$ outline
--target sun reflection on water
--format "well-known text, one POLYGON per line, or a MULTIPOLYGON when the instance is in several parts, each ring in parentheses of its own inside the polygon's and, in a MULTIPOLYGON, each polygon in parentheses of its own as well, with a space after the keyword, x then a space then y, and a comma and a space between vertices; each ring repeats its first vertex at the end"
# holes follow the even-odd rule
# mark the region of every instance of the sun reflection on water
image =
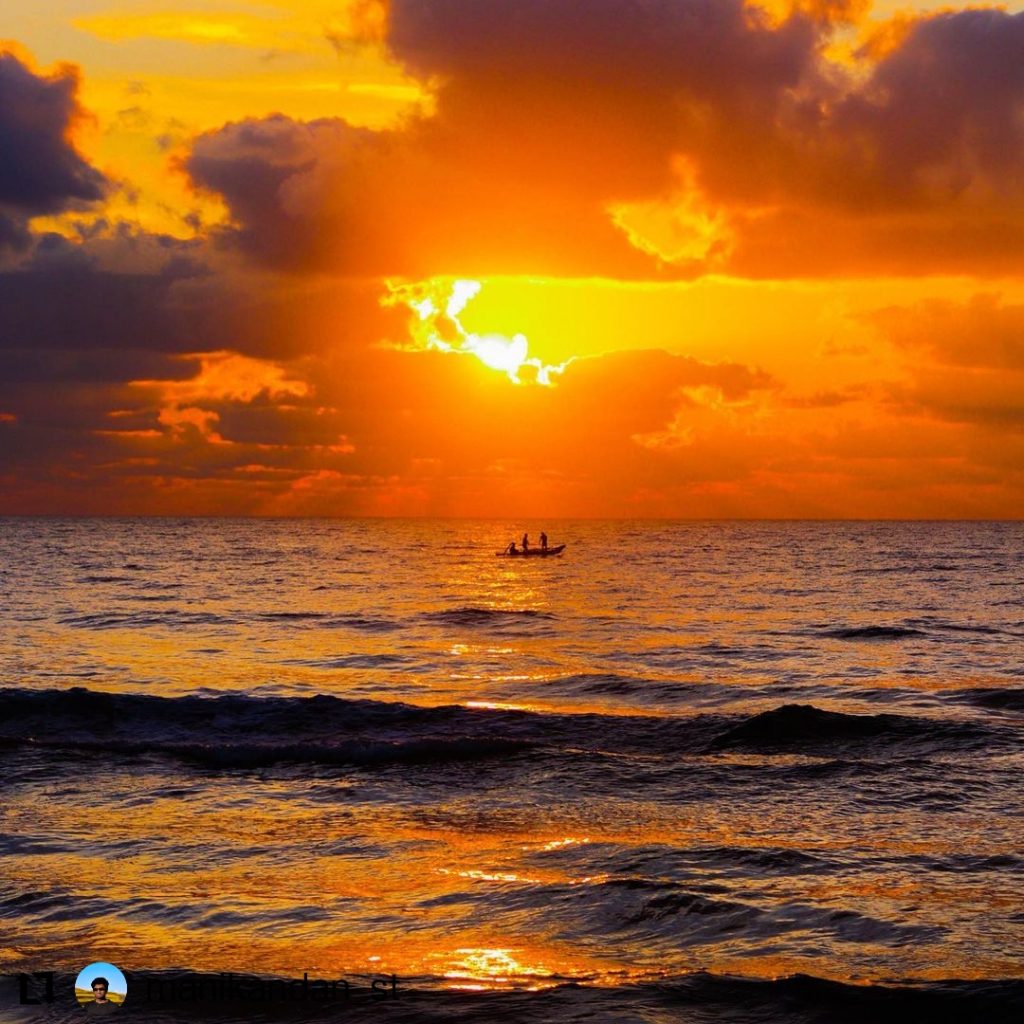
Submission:
POLYGON ((555 978, 550 966, 542 959, 517 948, 464 947, 453 950, 450 954, 438 954, 439 973, 448 983, 447 987, 465 990, 481 990, 507 988, 534 990, 550 987, 559 983, 561 979, 555 978))

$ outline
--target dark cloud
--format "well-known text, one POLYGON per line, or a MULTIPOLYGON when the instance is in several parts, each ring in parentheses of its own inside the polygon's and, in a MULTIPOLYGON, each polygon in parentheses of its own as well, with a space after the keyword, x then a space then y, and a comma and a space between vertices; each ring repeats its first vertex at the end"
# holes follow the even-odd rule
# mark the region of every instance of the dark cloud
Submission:
POLYGON ((235 224, 226 236, 263 263, 279 267, 328 269, 342 274, 483 275, 496 272, 634 277, 691 276, 715 269, 756 276, 890 272, 1001 272, 1017 260, 1024 221, 1024 17, 995 10, 970 10, 919 18, 887 53, 866 53, 857 71, 826 61, 824 48, 836 24, 856 16, 858 3, 798 2, 786 18, 773 22, 739 0, 594 0, 583 9, 575 0, 393 0, 388 8, 383 42, 392 58, 434 91, 433 111, 375 132, 332 119, 301 124, 281 116, 233 124, 198 138, 184 166, 197 185, 225 197, 235 224), (667 202, 694 185, 727 231, 704 253, 669 266, 634 248, 612 221, 613 207, 652 199, 667 202))
POLYGON ((1013 15, 993 8, 940 13, 914 22, 900 44, 877 63, 865 85, 838 105, 828 127, 846 148, 846 174, 852 179, 847 194, 858 200, 873 199, 880 204, 943 203, 958 199, 979 202, 1012 198, 1019 202, 1024 184, 1024 119, 1020 118, 1024 95, 1024 13, 1013 15))
POLYGON ((198 365, 197 361, 141 349, 126 349, 94 348, 83 351, 52 348, 0 349, 0 379, 9 385, 46 382, 54 385, 66 383, 105 384, 144 379, 183 380, 195 375, 198 365))
MULTIPOLYGON (((289 266, 330 263, 330 253, 344 243, 344 224, 323 215, 305 194, 315 188, 328 163, 351 179, 356 193, 360 192, 359 169, 369 163, 387 168, 393 160, 391 133, 355 128, 338 119, 300 123, 281 115, 233 124, 198 138, 184 166, 197 186, 224 196, 236 225, 230 236, 258 260, 271 265, 289 266)), ((365 253, 366 272, 375 272, 373 254, 365 253)), ((360 240, 364 246, 369 240, 364 232, 360 240)))
POLYGON ((685 150, 688 133, 732 126, 722 136, 770 130, 782 99, 814 65, 819 29, 814 19, 798 14, 773 27, 737 0, 698 0, 641 4, 596 0, 581 18, 579 4, 554 0, 481 4, 462 0, 421 3, 398 0, 389 9, 386 42, 391 55, 411 73, 437 86, 432 116, 413 116, 396 129, 372 131, 330 119, 301 124, 280 115, 234 124, 200 137, 183 165, 199 187, 222 194, 232 212, 234 241, 265 263, 296 268, 325 267, 343 273, 426 275, 499 272, 650 275, 656 264, 631 246, 609 216, 608 205, 661 193, 676 183, 671 157, 685 150))
POLYGON ((511 157, 499 162, 482 154, 480 161, 460 163, 452 151, 444 149, 431 121, 403 131, 357 129, 337 119, 302 123, 279 116, 233 124, 198 138, 184 166, 197 186, 221 194, 231 210, 233 225, 222 236, 261 262, 276 268, 304 271, 322 269, 357 277, 394 275, 425 276, 444 270, 456 274, 485 274, 490 272, 555 273, 567 270, 597 274, 612 269, 626 277, 648 272, 650 260, 632 248, 586 191, 566 188, 564 169, 546 177, 512 174, 511 157))
POLYGON ((270 447, 319 447, 326 449, 345 445, 346 430, 351 428, 351 420, 346 412, 320 406, 313 402, 283 405, 265 398, 261 401, 223 406, 219 414, 219 431, 224 438, 234 443, 270 447))
MULTIPOLYGON (((740 0, 588 0, 585 7, 574 0, 495 0, 484 5, 473 0, 390 0, 386 43, 390 51, 411 73, 424 80, 441 77, 440 110, 467 102, 461 95, 466 83, 508 95, 567 95, 590 111, 606 106, 609 121, 616 122, 624 108, 644 107, 649 120, 690 99, 711 101, 737 109, 770 106, 780 89, 797 84, 814 55, 815 29, 800 14, 772 27, 740 0)), ((529 112, 541 119, 548 113, 540 102, 529 112)))
POLYGON ((328 346, 370 344, 401 323, 398 313, 379 307, 379 282, 327 281, 308 283, 282 282, 236 272, 236 267, 218 267, 204 243, 115 231, 73 243, 58 235, 37 237, 29 258, 16 268, 0 273, 0 350, 89 350, 182 353, 227 350, 255 356, 289 357, 328 346))
MULTIPOLYGON (((160 511, 165 497, 187 480, 178 510, 266 511, 262 502, 323 483, 322 512, 367 511, 338 492, 411 488, 424 497, 420 512, 500 509, 549 480, 562 508, 607 510, 653 494, 678 513, 691 485, 730 486, 782 468, 799 476, 816 457, 884 460, 890 423, 915 424, 935 448, 955 432, 989 437, 1024 425, 1024 313, 995 299, 876 311, 872 321, 918 364, 906 387, 867 394, 838 386, 787 399, 776 381, 752 366, 706 363, 661 351, 631 351, 571 361, 553 387, 517 387, 470 356, 371 348, 376 341, 407 339, 405 311, 379 308, 380 277, 510 273, 642 277, 705 273, 711 261, 667 268, 632 245, 609 212, 621 203, 670 198, 689 180, 736 234, 715 267, 754 276, 1018 269, 1024 214, 1021 198, 1022 19, 996 11, 967 11, 914 21, 895 45, 868 58, 857 76, 825 62, 823 47, 835 22, 852 17, 857 0, 799 0, 790 16, 772 22, 737 0, 391 0, 383 42, 394 59, 434 91, 432 108, 378 131, 330 118, 304 123, 279 115, 227 125, 197 138, 182 165, 195 185, 224 197, 231 226, 186 243, 99 220, 74 240, 27 232, 29 216, 97 199, 105 185, 65 140, 77 114, 73 73, 40 78, 10 56, 0 61, 0 244, 25 249, 24 262, 0 275, 0 488, 15 479, 30 508, 160 511), (830 456, 819 437, 775 439, 760 428, 772 415, 825 416, 862 398, 884 424, 830 456), (40 146, 9 143, 11 123, 40 146), (25 120, 33 88, 42 99, 31 124, 25 120), (250 256, 246 265, 216 243, 250 256)), ((895 489, 923 443, 918 435, 887 471, 895 489)))
POLYGON ((0 218, 0 242, 25 244, 22 236, 24 221, 31 216, 58 212, 74 204, 92 202, 103 198, 107 184, 105 178, 79 155, 69 140, 70 129, 81 114, 77 99, 78 78, 75 69, 65 65, 49 76, 38 75, 11 53, 0 52, 0 218))
POLYGON ((0 274, 0 484, 7 510, 130 508, 159 512, 159 491, 171 480, 241 484, 251 477, 278 488, 307 473, 337 469, 349 451, 340 412, 325 405, 305 381, 308 353, 366 347, 402 321, 394 311, 379 307, 379 283, 282 281, 219 264, 202 242, 185 242, 110 226, 74 242, 57 235, 40 235, 19 267, 0 274))
MULTIPOLYGON (((750 117, 733 118, 723 94, 709 97, 710 108, 698 122, 688 126, 683 146, 700 164, 700 180, 711 195, 726 200, 783 202, 815 214, 823 207, 866 221, 880 214, 918 214, 933 209, 955 221, 1004 214, 1008 200, 1019 217, 1024 197, 1024 125, 1019 113, 1024 99, 1024 13, 1012 15, 998 9, 974 9, 929 15, 908 21, 897 42, 878 56, 865 47, 856 70, 827 62, 818 50, 815 60, 805 62, 800 79, 768 84, 778 92, 773 117, 758 132, 750 117)), ((910 235, 935 225, 919 220, 894 225, 910 235)))
POLYGON ((8 216, 0 212, 0 250, 6 247, 19 251, 24 251, 31 243, 31 235, 26 226, 23 219, 8 216))
POLYGON ((179 352, 200 350, 208 340, 201 309, 190 308, 187 301, 176 302, 176 279, 160 275, 115 273, 91 265, 71 265, 55 266, 39 265, 0 274, 0 349, 145 349, 151 351, 179 352))

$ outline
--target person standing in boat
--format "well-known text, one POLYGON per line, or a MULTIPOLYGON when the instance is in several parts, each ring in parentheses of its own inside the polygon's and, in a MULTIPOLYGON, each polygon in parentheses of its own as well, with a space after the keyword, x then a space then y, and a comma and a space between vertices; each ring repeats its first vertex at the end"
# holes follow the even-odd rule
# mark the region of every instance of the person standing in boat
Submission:
POLYGON ((540 537, 541 550, 546 551, 548 547, 548 540, 547 536, 545 532, 541 532, 540 537))
POLYGON ((524 533, 521 543, 522 549, 524 553, 528 551, 529 547, 528 538, 528 534, 524 533))

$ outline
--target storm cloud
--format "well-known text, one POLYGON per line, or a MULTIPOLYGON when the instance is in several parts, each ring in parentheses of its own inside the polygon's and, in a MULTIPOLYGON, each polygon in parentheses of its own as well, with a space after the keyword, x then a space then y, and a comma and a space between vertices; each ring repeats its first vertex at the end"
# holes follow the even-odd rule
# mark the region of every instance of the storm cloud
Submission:
POLYGON ((30 240, 25 222, 33 216, 58 212, 74 204, 95 202, 103 197, 108 184, 103 175, 84 160, 69 140, 71 130, 82 114, 77 98, 78 74, 71 66, 62 66, 50 76, 37 74, 11 52, 0 52, 0 244, 26 246, 30 240))

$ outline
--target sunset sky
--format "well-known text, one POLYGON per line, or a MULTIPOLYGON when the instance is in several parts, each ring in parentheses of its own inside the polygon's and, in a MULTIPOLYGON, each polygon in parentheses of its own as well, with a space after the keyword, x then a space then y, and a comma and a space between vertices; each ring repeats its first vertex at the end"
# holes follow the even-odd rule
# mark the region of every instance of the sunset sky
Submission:
POLYGON ((1019 517, 1024 509, 1024 12, 1024 3, 998 6, 849 0, 0 0, 0 433, 0 513, 137 514, 770 517, 1019 517))

